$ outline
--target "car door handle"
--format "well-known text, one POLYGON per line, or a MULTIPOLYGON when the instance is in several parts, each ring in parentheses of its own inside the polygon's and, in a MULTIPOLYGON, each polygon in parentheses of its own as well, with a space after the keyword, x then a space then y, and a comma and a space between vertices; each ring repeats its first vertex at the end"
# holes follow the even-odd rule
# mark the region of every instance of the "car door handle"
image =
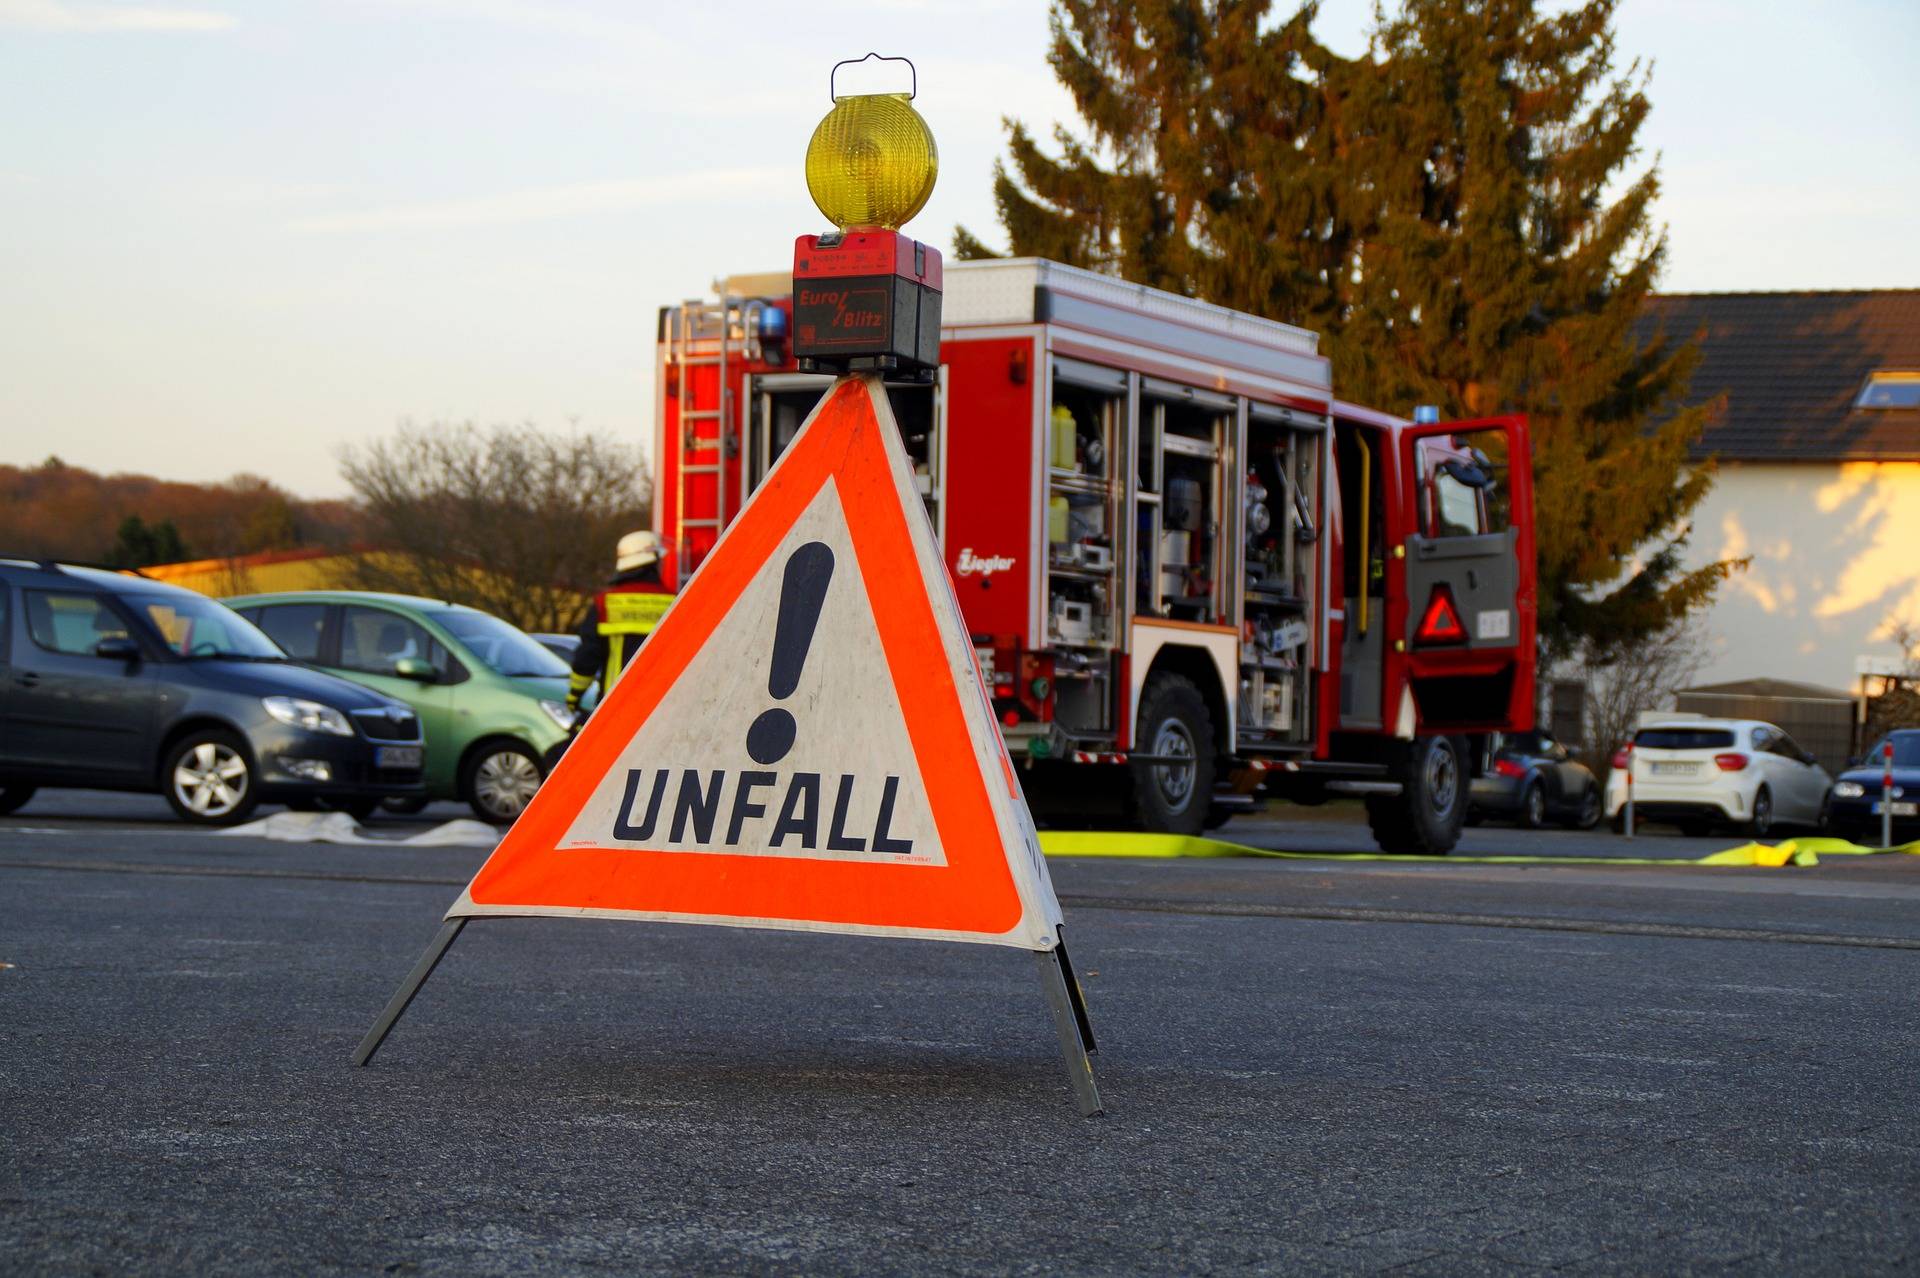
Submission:
POLYGON ((39 676, 32 672, 21 672, 16 674, 15 681, 19 686, 30 688, 37 686, 39 682, 39 676))

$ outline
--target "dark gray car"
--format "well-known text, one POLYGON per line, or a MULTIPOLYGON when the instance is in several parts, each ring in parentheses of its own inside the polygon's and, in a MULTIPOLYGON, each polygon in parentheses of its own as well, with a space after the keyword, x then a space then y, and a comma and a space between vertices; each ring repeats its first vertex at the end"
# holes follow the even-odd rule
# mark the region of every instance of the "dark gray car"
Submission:
POLYGON ((242 822, 264 800, 307 806, 325 802, 362 816, 386 797, 421 795, 424 751, 420 722, 408 706, 362 686, 291 662, 271 640, 229 608, 196 593, 130 574, 54 563, 0 558, 0 813, 18 809, 41 786, 159 792, 185 820, 218 826, 242 822))
POLYGON ((1575 829, 1592 829, 1600 820, 1602 798, 1599 783, 1592 772, 1545 732, 1525 732, 1499 735, 1493 740, 1494 751, 1487 771, 1472 781, 1470 820, 1475 823, 1488 818, 1509 819, 1526 828, 1539 828, 1552 819, 1575 829))

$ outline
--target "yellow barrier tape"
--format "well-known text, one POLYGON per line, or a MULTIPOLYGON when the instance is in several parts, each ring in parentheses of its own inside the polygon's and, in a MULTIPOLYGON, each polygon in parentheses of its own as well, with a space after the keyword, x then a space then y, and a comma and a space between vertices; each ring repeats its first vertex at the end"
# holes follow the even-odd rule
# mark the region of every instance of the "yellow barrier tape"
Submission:
POLYGON ((1401 855, 1384 853, 1309 853, 1264 849, 1205 837, 1122 832, 1048 830, 1039 834, 1042 851, 1049 857, 1127 859, 1238 858, 1530 865, 1554 864, 1739 867, 1817 866, 1819 855, 1877 855, 1887 853, 1920 855, 1920 841, 1887 849, 1863 847, 1841 839, 1813 837, 1791 839, 1776 845, 1750 843, 1696 858, 1652 858, 1508 855, 1472 856, 1401 855))

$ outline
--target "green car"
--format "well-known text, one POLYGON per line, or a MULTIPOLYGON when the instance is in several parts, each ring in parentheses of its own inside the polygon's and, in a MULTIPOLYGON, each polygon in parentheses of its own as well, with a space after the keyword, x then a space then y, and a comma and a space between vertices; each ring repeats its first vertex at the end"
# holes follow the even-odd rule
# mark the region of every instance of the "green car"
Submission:
POLYGON ((313 591, 240 596, 223 601, 259 627, 294 659, 363 684, 412 705, 420 717, 426 742, 425 797, 466 801, 483 820, 505 823, 517 818, 541 783, 548 752, 565 740, 573 717, 565 706, 568 665, 513 625, 477 609, 415 597, 371 592, 313 591))

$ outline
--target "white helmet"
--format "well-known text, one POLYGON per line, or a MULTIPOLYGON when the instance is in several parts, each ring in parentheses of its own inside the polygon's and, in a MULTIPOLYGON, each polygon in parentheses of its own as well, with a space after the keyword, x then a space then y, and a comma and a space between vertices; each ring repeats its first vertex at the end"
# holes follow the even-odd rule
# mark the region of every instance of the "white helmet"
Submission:
POLYGON ((616 545, 616 571, 625 571, 642 568, 656 563, 659 558, 659 539, 652 531, 637 531, 623 536, 616 545))

